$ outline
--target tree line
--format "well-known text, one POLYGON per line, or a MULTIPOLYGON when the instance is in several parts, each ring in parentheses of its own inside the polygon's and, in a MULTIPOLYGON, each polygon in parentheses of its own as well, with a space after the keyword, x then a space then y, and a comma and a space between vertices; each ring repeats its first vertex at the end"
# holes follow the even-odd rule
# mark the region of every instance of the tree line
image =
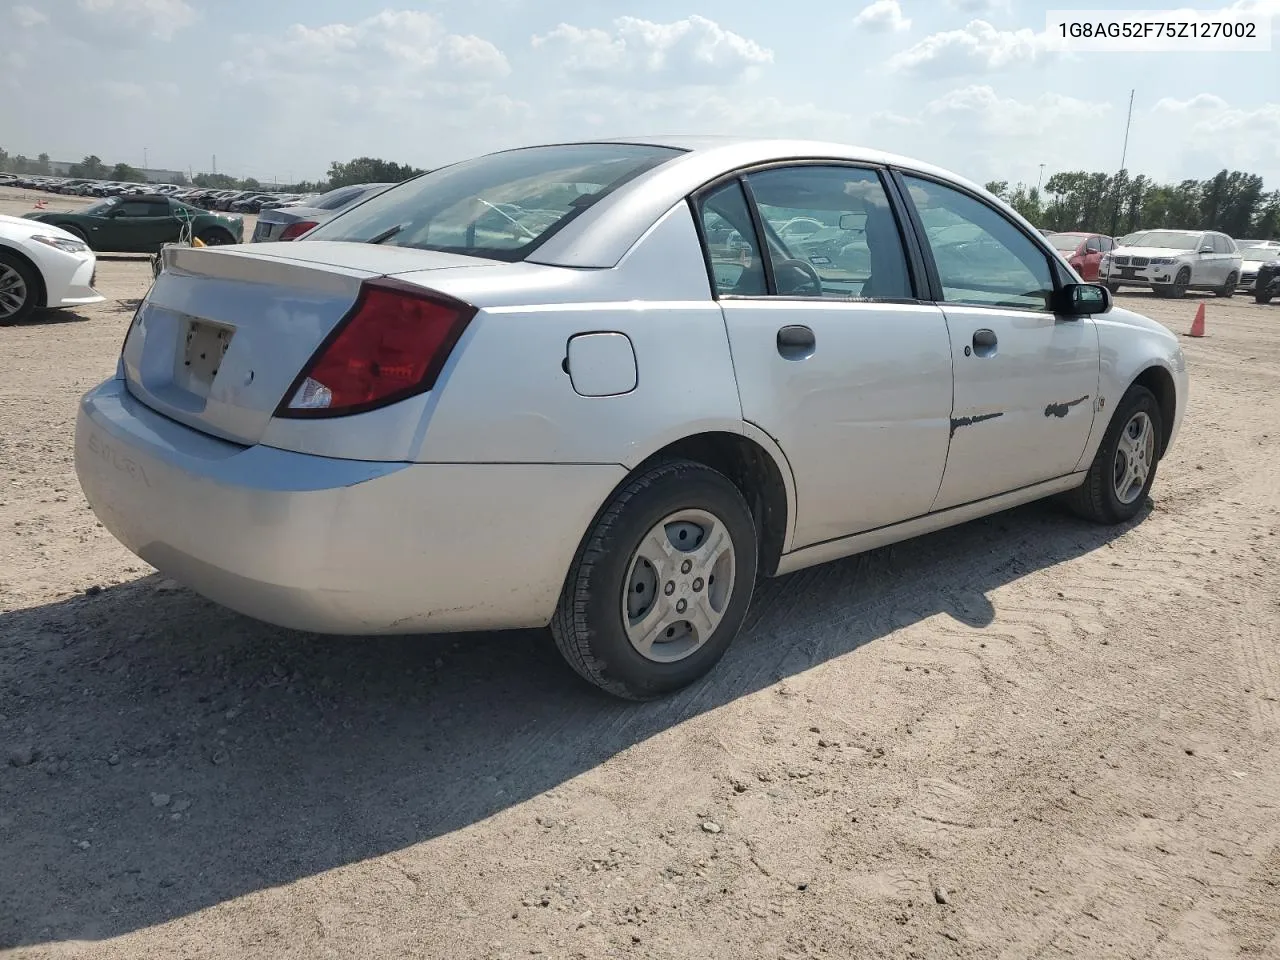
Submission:
MULTIPOLYGON (((346 162, 331 161, 326 179, 318 181, 303 181, 292 184, 271 184, 271 188, 284 192, 316 193, 351 184, 373 182, 399 182, 427 171, 412 166, 370 157, 360 157, 346 162)), ((65 176, 75 179, 90 179, 132 183, 144 183, 148 180, 141 170, 124 163, 107 166, 97 155, 89 155, 70 167, 65 176)), ((53 176, 49 154, 43 153, 33 160, 21 154, 13 156, 0 147, 0 172, 34 176, 53 176)), ((253 177, 240 178, 221 173, 198 173, 191 178, 191 185, 210 189, 258 190, 268 185, 253 177)), ((179 173, 176 183, 186 186, 187 178, 179 173)))
POLYGON ((1143 175, 1131 176, 1126 169, 1114 174, 1081 171, 1055 172, 1040 190, 1020 182, 1012 187, 1005 181, 993 181, 984 185, 1037 227, 1062 231, 1086 231, 1121 236, 1141 229, 1164 228, 1220 231, 1234 238, 1271 239, 1280 237, 1280 190, 1265 191, 1263 179, 1258 175, 1225 169, 1207 180, 1186 179, 1177 183, 1160 183, 1143 175))

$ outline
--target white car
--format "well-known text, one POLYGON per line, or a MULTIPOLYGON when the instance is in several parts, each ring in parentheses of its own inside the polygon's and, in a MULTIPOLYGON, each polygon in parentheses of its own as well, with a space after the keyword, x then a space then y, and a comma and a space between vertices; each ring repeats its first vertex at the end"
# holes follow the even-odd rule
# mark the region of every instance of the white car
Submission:
POLYGON ((79 306, 103 301, 105 297, 94 289, 96 255, 82 240, 57 226, 0 214, 0 323, 15 323, 23 321, 36 309, 79 306))
POLYGON ((1155 229, 1135 232, 1119 239, 1115 248, 1100 259, 1099 278, 1114 294, 1123 286, 1143 286, 1162 296, 1181 298, 1190 290, 1209 290, 1222 297, 1232 297, 1240 282, 1243 262, 1235 243, 1230 237, 1220 232, 1155 229))
POLYGON ((1177 337, 1159 323, 1115 306, 1105 287, 1083 283, 1045 236, 987 191, 936 167, 869 149, 801 141, 682 138, 549 145, 511 150, 456 163, 387 189, 292 242, 165 250, 163 269, 127 331, 116 374, 82 397, 76 428, 76 469, 88 502, 107 529, 148 563, 209 598, 257 618, 296 629, 355 635, 546 627, 579 674, 621 697, 652 698, 696 681, 714 666, 742 625, 758 577, 784 574, 1057 494, 1090 520, 1110 525, 1137 519, 1186 408, 1187 372, 1177 337), (822 237, 795 228, 803 219, 820 223, 822 237))
POLYGON ((1252 290, 1256 282, 1259 269, 1265 263, 1280 259, 1280 241, 1240 239, 1235 241, 1242 258, 1240 289, 1244 291, 1252 290))

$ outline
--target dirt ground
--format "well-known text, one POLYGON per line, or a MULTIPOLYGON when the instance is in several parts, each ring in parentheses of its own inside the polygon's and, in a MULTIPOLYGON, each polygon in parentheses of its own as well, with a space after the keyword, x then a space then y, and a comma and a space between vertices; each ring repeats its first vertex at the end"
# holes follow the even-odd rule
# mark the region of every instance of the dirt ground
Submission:
MULTIPOLYGON (((1208 338, 1185 341, 1194 391, 1181 440, 1161 467, 1149 511, 1129 529, 1098 530, 1040 504, 764 585, 746 630, 711 679, 666 702, 635 707, 598 696, 567 671, 542 633, 357 640, 314 637, 265 626, 217 607, 160 578, 106 535, 81 498, 72 466, 72 429, 77 396, 111 372, 134 304, 150 282, 145 259, 103 258, 98 276, 109 303, 0 330, 0 951, 22 957, 800 958, 1280 958, 1280 306, 1208 299, 1208 338)), ((1137 293, 1120 300, 1184 333, 1200 298, 1168 302, 1137 293)), ((0 212, 25 212, 27 200, 0 199, 0 212)))

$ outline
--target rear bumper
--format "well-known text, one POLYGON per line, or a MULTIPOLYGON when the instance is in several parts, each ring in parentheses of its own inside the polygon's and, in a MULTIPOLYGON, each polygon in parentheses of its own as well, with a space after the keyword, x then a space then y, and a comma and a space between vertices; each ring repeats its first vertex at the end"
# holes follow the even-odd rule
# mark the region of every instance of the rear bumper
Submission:
POLYGON ((80 484, 94 512, 109 531, 140 558, 209 599, 253 617, 285 627, 331 634, 384 634, 537 627, 549 622, 578 542, 601 503, 624 476, 623 467, 607 465, 408 464, 341 460, 227 443, 166 419, 133 399, 122 380, 109 380, 83 396, 77 418, 75 456, 80 484))

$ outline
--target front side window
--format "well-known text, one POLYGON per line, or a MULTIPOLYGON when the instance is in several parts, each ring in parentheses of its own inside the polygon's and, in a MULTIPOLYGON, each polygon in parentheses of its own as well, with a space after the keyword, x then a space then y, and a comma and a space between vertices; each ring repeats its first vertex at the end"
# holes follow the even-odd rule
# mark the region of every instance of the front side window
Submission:
POLYGON ((144 218, 169 215, 167 204, 156 203, 149 201, 129 200, 119 204, 116 216, 130 218, 144 218))
POLYGON ((521 260, 548 237, 612 191, 683 152, 673 148, 644 145, 601 143, 546 146, 505 151, 457 163, 402 183, 346 211, 312 231, 307 240, 368 242, 512 261, 521 260))
POLYGON ((909 195, 921 219, 941 283, 945 302, 1050 312, 1054 285, 1047 255, 995 209, 963 192, 932 181, 905 176, 909 195))
POLYGON ((700 216, 707 257, 717 296, 763 296, 767 291, 763 263, 746 199, 739 181, 735 180, 711 191, 701 203, 700 216))
POLYGON ((745 178, 763 224, 777 295, 840 298, 910 299, 914 295, 899 227, 877 172, 853 167, 805 165, 754 172, 745 178))

